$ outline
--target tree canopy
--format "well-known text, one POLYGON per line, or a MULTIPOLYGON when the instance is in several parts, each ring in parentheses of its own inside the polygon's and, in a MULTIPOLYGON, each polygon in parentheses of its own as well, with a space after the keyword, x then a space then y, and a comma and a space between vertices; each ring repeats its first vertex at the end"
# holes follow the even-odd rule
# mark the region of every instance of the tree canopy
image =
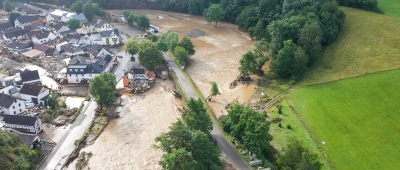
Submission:
POLYGON ((71 5, 70 9, 73 11, 78 12, 76 13, 81 13, 83 12, 83 8, 84 4, 82 1, 77 1, 71 5))
POLYGON ((68 21, 68 27, 71 29, 76 29, 81 27, 81 23, 79 19, 72 19, 68 21))
POLYGON ((220 4, 213 4, 207 9, 206 16, 207 17, 205 17, 207 21, 212 22, 210 21, 214 21, 214 25, 215 27, 217 26, 219 21, 224 18, 223 17, 224 13, 222 8, 220 4))
POLYGON ((83 7, 83 12, 85 16, 88 20, 93 20, 94 18, 95 12, 93 7, 92 4, 88 3, 86 3, 83 7))
POLYGON ((149 70, 153 70, 164 61, 163 55, 162 53, 156 46, 153 42, 147 40, 143 40, 139 45, 139 60, 142 65, 147 69, 149 70))
POLYGON ((212 124, 211 119, 208 115, 201 100, 190 99, 187 105, 188 109, 183 116, 184 121, 179 120, 171 126, 169 132, 162 134, 156 138, 156 142, 160 143, 155 147, 162 149, 164 152, 160 165, 167 170, 202 170, 206 169, 215 170, 223 170, 222 161, 218 158, 220 154, 211 141, 210 132, 212 129, 212 124))
POLYGON ((185 65, 189 62, 190 58, 189 54, 187 52, 183 47, 179 46, 177 46, 176 48, 175 46, 174 54, 176 58, 182 66, 187 66, 185 65))
POLYGON ((137 19, 137 26, 142 29, 145 30, 149 28, 150 26, 150 21, 147 17, 147 16, 142 14, 138 16, 137 19))
POLYGON ((5 0, 3 4, 4 10, 9 13, 12 12, 12 8, 10 3, 9 0, 5 0))
POLYGON ((271 147, 270 141, 272 141, 272 137, 269 133, 269 123, 265 119, 265 114, 256 111, 248 106, 245 106, 238 104, 230 106, 228 111, 228 115, 220 118, 223 128, 226 132, 230 133, 239 141, 250 151, 255 154, 259 157, 266 157, 271 151, 272 145, 271 147))
POLYGON ((116 81, 115 74, 111 73, 104 72, 99 75, 93 78, 90 83, 90 94, 94 97, 95 101, 100 105, 101 108, 104 104, 111 104, 115 101, 117 92, 116 89, 117 82, 116 81))
POLYGON ((9 21, 14 27, 15 25, 15 21, 17 17, 22 16, 20 14, 15 12, 11 12, 9 16, 9 21))
POLYGON ((194 55, 196 51, 195 51, 194 47, 195 47, 192 42, 191 39, 185 36, 184 36, 182 40, 181 41, 178 45, 184 48, 190 56, 194 55))
POLYGON ((128 53, 132 55, 136 55, 139 51, 139 44, 135 38, 130 38, 132 39, 129 39, 126 43, 124 47, 124 50, 128 53))
POLYGON ((297 139, 292 137, 287 145, 283 150, 283 153, 278 160, 278 164, 282 169, 311 170, 317 170, 321 169, 323 164, 318 161, 317 155, 311 152, 302 146, 302 143, 297 139))
POLYGON ((165 43, 166 44, 167 44, 169 50, 173 51, 178 44, 179 40, 179 37, 177 33, 169 30, 169 31, 163 34, 159 37, 159 41, 161 41, 165 43))

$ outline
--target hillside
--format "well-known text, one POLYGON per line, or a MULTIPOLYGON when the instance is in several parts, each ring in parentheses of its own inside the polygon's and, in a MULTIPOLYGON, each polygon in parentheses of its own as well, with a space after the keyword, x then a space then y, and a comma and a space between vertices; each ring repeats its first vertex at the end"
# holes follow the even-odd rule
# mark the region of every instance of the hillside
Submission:
POLYGON ((345 169, 380 169, 393 170, 399 168, 397 161, 399 157, 400 148, 398 144, 400 137, 399 131, 400 127, 398 123, 400 120, 400 93, 395 92, 400 88, 399 80, 400 69, 376 73, 359 77, 321 84, 293 90, 288 95, 289 100, 297 112, 300 119, 304 120, 306 126, 310 129, 312 136, 316 139, 316 143, 326 154, 336 169, 344 170, 345 169))
POLYGON ((340 7, 346 13, 346 20, 340 35, 336 41, 328 47, 326 49, 323 57, 305 77, 299 86, 321 83, 358 76, 374 72, 400 68, 400 36, 397 35, 400 31, 400 20, 386 15, 355 9, 344 7, 340 7))
POLYGON ((1 131, 0 132, 0 169, 3 170, 13 170, 18 169, 25 170, 36 169, 36 165, 40 162, 42 157, 40 153, 35 150, 31 150, 28 146, 21 142, 18 135, 1 131))
POLYGON ((400 1, 398 0, 378 0, 378 6, 385 14, 398 18, 400 18, 400 1))

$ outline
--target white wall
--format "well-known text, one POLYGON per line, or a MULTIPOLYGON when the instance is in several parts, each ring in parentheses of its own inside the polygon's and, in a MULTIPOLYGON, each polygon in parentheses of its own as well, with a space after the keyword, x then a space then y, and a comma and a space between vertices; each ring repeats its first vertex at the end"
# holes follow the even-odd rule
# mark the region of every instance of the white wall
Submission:
POLYGON ((111 53, 107 50, 103 48, 102 48, 100 52, 98 53, 96 57, 100 58, 98 57, 104 57, 108 55, 111 55, 111 53))
POLYGON ((68 83, 81 83, 79 82, 83 79, 88 79, 90 80, 99 75, 100 74, 96 74, 86 73, 85 75, 84 73, 82 77, 82 74, 67 74, 68 83))
POLYGON ((15 27, 19 27, 24 28, 26 26, 31 25, 31 23, 29 22, 25 23, 21 23, 17 20, 15 20, 14 24, 15 22, 15 27))
POLYGON ((102 31, 113 30, 113 26, 112 25, 108 23, 104 23, 101 28, 97 28, 97 31, 100 32, 102 31))
POLYGON ((113 33, 110 37, 105 37, 103 38, 102 36, 103 44, 106 45, 116 45, 120 43, 120 38, 116 35, 113 33), (115 43, 112 39, 112 38, 116 38, 117 40, 115 43), (109 40, 109 44, 107 44, 107 40, 106 39, 108 38, 109 40))
POLYGON ((17 99, 15 104, 15 101, 10 107, 10 108, 6 109, 8 108, 3 108, 3 114, 5 115, 17 115, 25 111, 26 110, 25 106, 25 102, 22 100, 17 99), (15 114, 14 113, 15 111, 15 114))
POLYGON ((27 48, 19 50, 8 48, 7 49, 12 52, 18 52, 26 50, 31 50, 34 48, 30 47, 28 48, 27 48))

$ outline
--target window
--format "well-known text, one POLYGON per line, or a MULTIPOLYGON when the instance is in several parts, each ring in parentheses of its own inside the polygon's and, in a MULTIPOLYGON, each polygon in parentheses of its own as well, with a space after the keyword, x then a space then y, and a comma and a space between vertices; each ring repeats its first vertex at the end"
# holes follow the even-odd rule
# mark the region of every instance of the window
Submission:
POLYGON ((20 106, 21 106, 20 102, 19 105, 20 106))
POLYGON ((73 69, 68 69, 71 71, 73 71, 73 69))
POLYGON ((19 112, 22 112, 21 108, 20 110, 19 108, 19 112))
POLYGON ((92 74, 89 74, 89 77, 92 77, 92 74))
POLYGON ((76 78, 76 82, 79 82, 78 78, 77 80, 76 78))
POLYGON ((15 109, 15 106, 13 106, 13 109, 15 109))
POLYGON ((16 113, 16 111, 14 111, 14 116, 16 113))
POLYGON ((69 76, 72 76, 72 74, 69 74, 69 76))
POLYGON ((81 75, 84 76, 84 74, 81 75))
POLYGON ((75 71, 78 71, 78 69, 75 69, 75 71))

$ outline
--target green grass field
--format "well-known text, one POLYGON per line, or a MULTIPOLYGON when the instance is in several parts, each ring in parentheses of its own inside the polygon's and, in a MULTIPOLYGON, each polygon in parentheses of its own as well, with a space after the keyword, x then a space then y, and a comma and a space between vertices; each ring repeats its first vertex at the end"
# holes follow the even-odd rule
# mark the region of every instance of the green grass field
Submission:
POLYGON ((379 71, 400 68, 400 20, 386 15, 355 9, 344 7, 340 7, 346 14, 345 23, 341 33, 337 40, 326 49, 324 55, 320 61, 316 63, 314 68, 306 75, 304 79, 299 85, 301 86, 320 83, 362 75, 379 71))
POLYGON ((394 169, 399 169, 400 165, 398 161, 400 157, 400 94, 398 90, 400 89, 400 70, 391 70, 367 75, 359 77, 306 87, 294 90, 288 94, 289 101, 295 108, 299 115, 300 119, 304 120, 311 131, 311 135, 316 138, 316 143, 327 155, 329 160, 332 162, 336 169, 383 169, 387 170, 394 169), (325 146, 320 142, 326 142, 325 146))
POLYGON ((378 0, 378 6, 385 14, 390 15, 397 18, 400 18, 400 1, 398 0, 378 0))

